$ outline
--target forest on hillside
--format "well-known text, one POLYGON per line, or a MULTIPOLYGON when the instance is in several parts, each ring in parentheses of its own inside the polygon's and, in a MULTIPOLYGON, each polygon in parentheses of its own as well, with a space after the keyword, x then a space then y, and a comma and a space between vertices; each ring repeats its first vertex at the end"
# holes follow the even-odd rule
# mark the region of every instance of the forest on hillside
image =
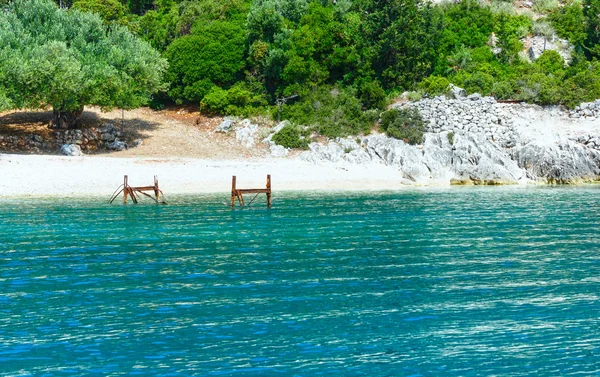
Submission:
MULTIPOLYGON (((421 0, 74 0, 58 0, 57 6, 77 14, 96 13, 107 30, 127 30, 153 47, 168 64, 168 68, 143 46, 130 41, 123 49, 151 58, 155 72, 164 73, 164 85, 158 85, 154 77, 151 84, 121 93, 121 101, 106 101, 105 107, 132 107, 142 104, 141 100, 127 102, 128 97, 142 97, 151 89, 157 92, 147 97, 154 109, 170 104, 196 103, 207 114, 250 116, 265 113, 300 124, 313 125, 312 131, 331 137, 356 134, 369 130, 390 98, 408 90, 410 98, 440 95, 452 83, 474 93, 546 105, 555 104, 571 107, 600 97, 600 0, 534 0, 531 10, 517 12, 512 2, 465 0, 435 4, 421 0), (557 51, 547 50, 533 61, 524 55, 522 39, 527 36, 541 36, 549 40, 559 37, 569 41, 570 60, 566 61, 557 51), (276 103, 290 97, 279 115, 276 103)), ((3 101, 2 74, 0 69, 0 105, 3 101)), ((5 42, 3 59, 12 59, 5 42)), ((7 31, 0 26, 0 40, 7 31)), ((133 71, 145 66, 139 63, 133 71)), ((10 2, 0 1, 10 8, 10 2)))

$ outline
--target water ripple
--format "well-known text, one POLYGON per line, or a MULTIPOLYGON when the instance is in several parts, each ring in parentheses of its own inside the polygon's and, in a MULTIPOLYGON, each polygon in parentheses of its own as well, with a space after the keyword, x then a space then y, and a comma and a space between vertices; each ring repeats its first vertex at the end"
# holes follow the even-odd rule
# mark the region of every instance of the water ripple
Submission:
POLYGON ((32 200, 0 199, 0 375, 147 375, 166 376, 229 375, 342 376, 509 375, 513 376, 600 375, 600 318, 599 189, 593 188, 534 188, 426 190, 395 193, 289 194, 277 197, 276 207, 269 211, 261 205, 231 211, 219 196, 173 197, 168 205, 110 206, 96 200, 32 200))

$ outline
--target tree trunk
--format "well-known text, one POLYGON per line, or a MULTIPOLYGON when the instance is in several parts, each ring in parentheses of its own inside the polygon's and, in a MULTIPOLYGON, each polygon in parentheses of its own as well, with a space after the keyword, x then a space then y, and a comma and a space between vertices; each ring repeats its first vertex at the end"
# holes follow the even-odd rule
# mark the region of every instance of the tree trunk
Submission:
POLYGON ((75 110, 69 110, 53 109, 53 124, 55 128, 61 129, 63 128, 72 129, 78 126, 80 116, 83 112, 83 108, 75 110))

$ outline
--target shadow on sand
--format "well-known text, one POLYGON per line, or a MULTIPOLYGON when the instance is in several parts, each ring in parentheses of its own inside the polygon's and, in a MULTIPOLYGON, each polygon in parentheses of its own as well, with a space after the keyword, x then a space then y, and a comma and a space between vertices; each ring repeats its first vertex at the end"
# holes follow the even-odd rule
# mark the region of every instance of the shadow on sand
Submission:
MULTIPOLYGON (((7 136, 30 137, 35 135, 40 136, 51 146, 47 148, 42 148, 43 152, 53 154, 59 154, 59 149, 56 143, 55 133, 56 129, 50 127, 53 117, 52 111, 19 111, 9 113, 4 115, 0 115, 0 136, 7 136)), ((120 130, 124 132, 124 139, 129 142, 138 139, 144 140, 149 137, 150 131, 155 130, 160 123, 137 118, 131 119, 125 119, 123 123, 121 119, 102 117, 101 114, 91 111, 84 111, 80 119, 79 124, 75 129, 83 130, 101 126, 107 123, 111 123, 120 130)), ((0 152, 21 153, 31 154, 32 150, 16 150, 12 149, 4 150, 0 145, 0 152)), ((105 149, 99 149, 93 152, 89 151, 90 154, 109 154, 113 152, 105 149)))

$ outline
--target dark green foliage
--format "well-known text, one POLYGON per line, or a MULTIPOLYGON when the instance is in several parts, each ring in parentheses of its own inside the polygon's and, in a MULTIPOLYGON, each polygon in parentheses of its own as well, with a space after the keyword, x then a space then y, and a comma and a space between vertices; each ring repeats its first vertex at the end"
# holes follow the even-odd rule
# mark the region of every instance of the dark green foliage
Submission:
POLYGON ((362 81, 358 87, 358 97, 364 109, 383 109, 387 106, 386 94, 380 84, 376 81, 362 81))
POLYGON ((560 88, 556 79, 550 76, 547 76, 541 73, 531 73, 516 81, 519 87, 519 91, 514 98, 530 102, 534 102, 542 105, 546 105, 556 103, 559 98, 560 92, 559 93, 560 88))
POLYGON ((549 16, 549 18, 558 36, 566 39, 575 46, 581 47, 586 39, 586 23, 582 6, 578 3, 574 2, 568 2, 565 6, 556 8, 549 16))
POLYGON ((403 140, 409 144, 418 144, 422 143, 425 130, 425 124, 418 110, 413 108, 403 108, 401 109, 392 109, 383 113, 381 116, 381 128, 385 131, 388 136, 403 140))
POLYGON ((230 86, 235 82, 244 64, 245 40, 244 30, 238 24, 220 21, 215 21, 205 25, 201 26, 194 30, 196 34, 182 37, 176 40, 166 49, 165 56, 170 64, 167 77, 171 82, 170 96, 177 101, 198 101, 202 99, 212 84, 222 87, 230 86))
MULTIPOLYGON (((584 0, 583 6, 572 0, 550 12, 547 20, 537 20, 534 29, 532 20, 527 16, 493 10, 497 3, 490 5, 474 0, 464 0, 433 5, 423 0, 125 0, 75 0, 74 8, 97 12, 106 20, 125 25, 162 52, 171 64, 167 77, 170 82, 169 96, 154 96, 153 104, 158 107, 168 101, 201 103, 203 111, 214 114, 248 115, 260 112, 276 113, 276 100, 298 93, 299 99, 284 105, 282 117, 307 126, 313 131, 329 137, 368 132, 378 117, 373 109, 385 109, 387 97, 407 90, 431 96, 443 94, 450 83, 463 87, 470 93, 492 94, 501 99, 519 99, 538 104, 564 104, 570 106, 597 96, 598 69, 591 59, 600 57, 600 0, 584 0), (534 32, 539 35, 551 35, 549 21, 560 36, 568 38, 575 46, 575 58, 567 67, 556 53, 546 52, 533 63, 523 61, 521 38, 534 32)), ((12 99, 10 88, 0 88, 0 105, 12 99)), ((549 2, 538 1, 535 5, 547 11, 549 2)))
POLYGON ((436 73, 444 73, 447 69, 447 64, 450 63, 450 67, 456 71, 459 68, 461 60, 455 57, 450 59, 456 51, 478 47, 485 44, 494 30, 494 16, 490 10, 481 6, 475 0, 466 0, 456 4, 447 3, 442 9, 444 26, 441 35, 439 53, 437 57, 437 66, 436 73))
POLYGON ((538 71, 547 75, 551 75, 555 77, 561 77, 564 73, 564 69, 565 63, 563 59, 558 52, 551 50, 547 50, 542 53, 538 58, 534 64, 534 69, 538 70, 538 71))
POLYGON ((466 72, 462 71, 453 78, 453 81, 463 88, 469 93, 479 93, 484 95, 488 95, 492 90, 493 85, 495 80, 491 75, 484 72, 478 71, 471 73, 466 72))
POLYGON ((583 0, 583 11, 585 19, 586 33, 587 35, 584 43, 586 50, 586 54, 591 57, 600 58, 600 52, 600 0, 583 0))
POLYGON ((589 102, 594 100, 600 98, 600 64, 597 62, 592 63, 584 62, 578 66, 579 70, 574 70, 568 74, 574 74, 567 78, 564 83, 561 83, 561 88, 563 88, 563 97, 561 102, 567 106, 572 108, 581 103, 582 102, 589 102))
POLYGON ((227 91, 217 86, 213 86, 209 92, 204 96, 201 102, 201 108, 202 112, 213 115, 214 114, 225 114, 228 104, 227 91))
POLYGON ((533 24, 531 19, 523 15, 516 16, 503 13, 500 13, 496 18, 496 23, 495 28, 498 39, 498 47, 502 48, 500 55, 501 61, 509 64, 518 60, 518 53, 522 50, 523 46, 519 39, 531 32, 533 24))
POLYGON ((271 138, 273 142, 286 148, 290 148, 307 149, 309 140, 299 131, 297 127, 290 125, 286 125, 278 132, 271 138))
POLYGON ((255 91, 245 83, 239 82, 228 90, 225 90, 217 86, 212 86, 203 97, 200 106, 202 112, 212 115, 226 115, 247 116, 255 114, 259 110, 264 108, 266 102, 263 96, 255 91))
POLYGON ((106 21, 118 21, 124 17, 126 13, 126 8, 117 0, 76 0, 73 4, 73 9, 78 9, 78 10, 97 14, 106 21))
POLYGON ((397 87, 410 88, 433 71, 439 37, 442 27, 441 15, 435 9, 413 0, 386 1, 382 2, 373 0, 357 0, 354 5, 359 14, 363 15, 362 30, 363 39, 359 45, 370 61, 371 68, 381 79, 382 84, 387 88, 393 88, 397 87))

